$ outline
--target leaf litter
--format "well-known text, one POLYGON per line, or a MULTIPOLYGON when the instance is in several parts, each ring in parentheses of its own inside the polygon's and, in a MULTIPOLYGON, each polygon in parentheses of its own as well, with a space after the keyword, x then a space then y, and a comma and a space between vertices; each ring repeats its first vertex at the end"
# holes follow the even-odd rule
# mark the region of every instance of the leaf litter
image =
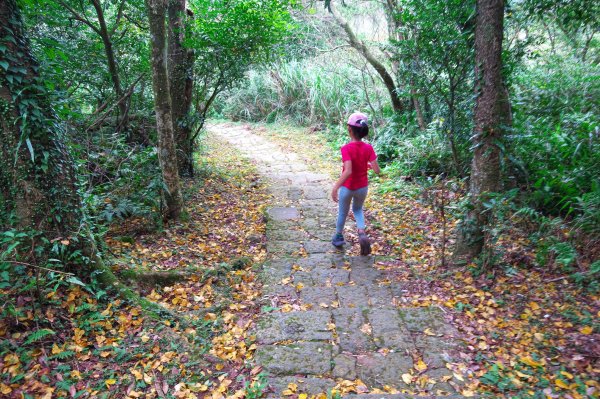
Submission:
MULTIPOLYGON (((257 280, 257 268, 266 258, 263 212, 271 198, 252 165, 226 145, 209 137, 203 142, 206 147, 199 160, 199 174, 195 180, 185 182, 187 217, 157 230, 148 228, 149 221, 129 219, 112 226, 106 237, 107 247, 115 256, 112 269, 140 292, 142 296, 175 313, 152 317, 143 306, 118 299, 110 294, 90 287, 65 283, 53 290, 45 290, 46 303, 38 308, 32 296, 20 296, 14 318, 0 321, 1 354, 0 359, 0 392, 2 397, 20 398, 24 395, 42 398, 67 397, 188 398, 244 398, 247 391, 260 391, 263 378, 259 368, 252 368, 249 362, 256 347, 250 332, 259 308, 260 284, 257 280), (169 273, 172 280, 156 279, 169 273)), ((3 289, 2 295, 11 295, 10 289, 3 289)))

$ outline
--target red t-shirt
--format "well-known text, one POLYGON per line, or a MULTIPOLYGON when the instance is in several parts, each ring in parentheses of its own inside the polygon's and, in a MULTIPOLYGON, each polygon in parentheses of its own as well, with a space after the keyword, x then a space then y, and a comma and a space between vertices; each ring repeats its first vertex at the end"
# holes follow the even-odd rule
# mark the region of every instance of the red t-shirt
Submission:
POLYGON ((368 162, 376 160, 377 156, 374 151, 373 147, 369 144, 361 141, 354 141, 345 145, 341 148, 342 162, 348 161, 348 160, 352 161, 352 173, 342 185, 351 190, 359 189, 368 186, 368 162))

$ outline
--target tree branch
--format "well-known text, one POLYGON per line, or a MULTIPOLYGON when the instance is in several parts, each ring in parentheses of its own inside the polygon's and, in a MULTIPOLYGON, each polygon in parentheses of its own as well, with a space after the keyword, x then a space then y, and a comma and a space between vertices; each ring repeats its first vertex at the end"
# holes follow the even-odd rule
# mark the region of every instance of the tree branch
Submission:
POLYGON ((342 28, 348 37, 349 44, 361 54, 378 73, 382 79, 389 93, 393 107, 396 112, 402 112, 404 107, 397 93, 396 84, 384 65, 373 55, 368 47, 359 39, 358 39, 347 21, 340 15, 332 1, 330 4, 330 10, 335 20, 342 28))
POLYGON ((80 14, 66 3, 62 1, 58 0, 58 3, 65 8, 73 15, 74 19, 79 21, 83 23, 89 27, 95 32, 100 35, 100 29, 93 25, 91 21, 90 21, 84 16, 80 14))
POLYGON ((113 38, 112 37, 115 33, 119 25, 120 21, 123 16, 124 4, 125 6, 126 1, 124 0, 120 3, 118 10, 114 25, 110 31, 109 36, 109 37, 113 38))
POLYGON ((129 97, 131 96, 135 87, 139 81, 143 78, 144 74, 142 74, 134 81, 128 89, 118 101, 111 106, 103 115, 98 118, 91 124, 85 129, 88 131, 96 126, 106 119, 106 118, 114 108, 118 106, 129 97))

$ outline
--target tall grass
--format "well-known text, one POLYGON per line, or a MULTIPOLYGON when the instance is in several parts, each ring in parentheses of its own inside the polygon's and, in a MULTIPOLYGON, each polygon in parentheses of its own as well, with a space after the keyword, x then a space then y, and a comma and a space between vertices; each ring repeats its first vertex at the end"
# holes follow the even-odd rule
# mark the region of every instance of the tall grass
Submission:
POLYGON ((350 113, 361 110, 381 119, 383 114, 389 112, 388 100, 379 82, 348 63, 346 59, 342 61, 332 57, 286 62, 265 70, 251 71, 242 85, 229 91, 215 108, 223 116, 236 120, 275 122, 276 121, 287 121, 301 125, 330 124, 338 124, 350 113))

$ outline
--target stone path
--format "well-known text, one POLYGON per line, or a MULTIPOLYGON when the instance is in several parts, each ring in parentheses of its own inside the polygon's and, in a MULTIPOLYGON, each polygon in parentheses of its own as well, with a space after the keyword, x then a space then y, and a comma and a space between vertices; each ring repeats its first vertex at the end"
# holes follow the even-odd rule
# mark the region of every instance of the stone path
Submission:
MULTIPOLYGON (((335 205, 328 197, 333 180, 328 176, 310 171, 295 153, 284 152, 275 144, 239 126, 218 125, 208 128, 213 134, 235 146, 246 156, 256 162, 258 169, 270 182, 277 206, 267 210, 267 248, 270 260, 262 272, 267 307, 258 324, 256 332, 258 347, 255 359, 267 374, 272 389, 266 397, 280 398, 290 382, 298 384, 297 393, 316 394, 329 391, 342 380, 361 380, 371 393, 374 389, 403 392, 415 390, 416 381, 407 385, 402 379, 403 374, 426 375, 424 385, 430 395, 444 394, 459 397, 454 388, 459 382, 445 366, 452 359, 457 333, 444 319, 439 308, 408 308, 400 306, 403 288, 397 285, 387 286, 378 282, 384 277, 374 265, 374 257, 350 257, 332 247, 329 241, 334 230, 335 205), (428 367, 419 373, 415 367, 420 358, 428 367)), ((365 394, 345 394, 349 398, 409 398, 404 394, 365 394)))

